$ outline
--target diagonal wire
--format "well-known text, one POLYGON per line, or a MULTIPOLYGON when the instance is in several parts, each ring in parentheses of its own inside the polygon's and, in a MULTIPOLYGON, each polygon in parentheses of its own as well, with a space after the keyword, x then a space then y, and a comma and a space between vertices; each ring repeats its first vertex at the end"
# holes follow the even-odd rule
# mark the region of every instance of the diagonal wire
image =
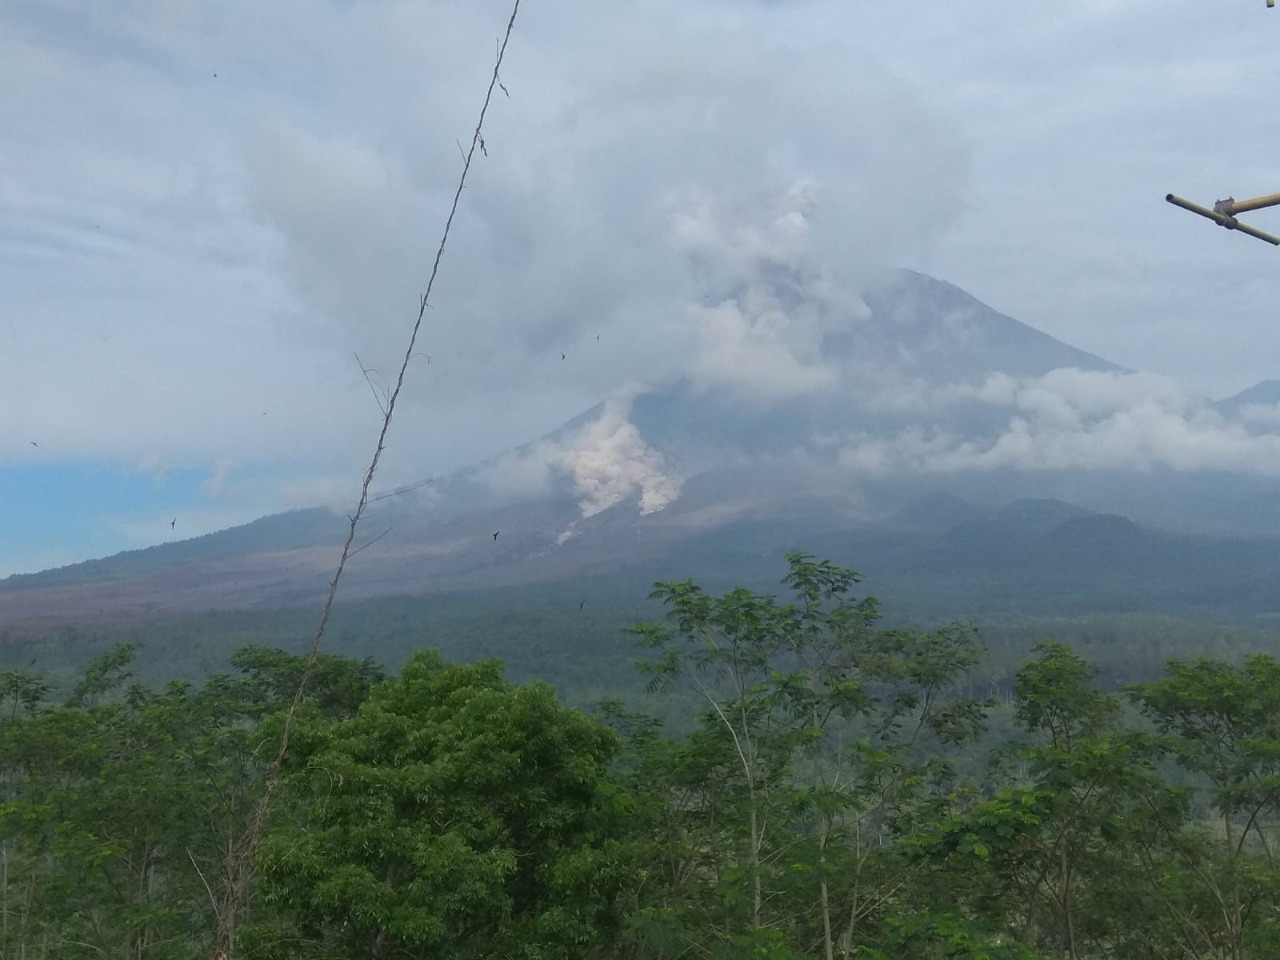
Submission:
POLYGON ((292 702, 284 718, 276 754, 268 769, 263 793, 247 828, 236 841, 229 854, 227 872, 217 913, 217 928, 211 956, 215 960, 227 960, 232 956, 237 920, 249 904, 254 860, 275 793, 281 779, 281 771, 295 717, 305 694, 306 685, 317 661, 322 640, 329 622, 338 587, 347 562, 356 551, 353 546, 358 526, 371 499, 369 491, 380 461, 397 403, 423 322, 451 228, 477 147, 482 143, 481 132, 495 87, 499 86, 499 72, 518 12, 520 0, 515 0, 496 59, 484 100, 432 266, 429 278, 398 374, 395 386, 388 398, 374 452, 363 480, 358 506, 350 518, 349 530, 327 595, 319 625, 310 645, 306 662, 292 702))
POLYGON ((408 493, 434 483, 436 478, 430 477, 397 487, 385 493, 369 497, 367 503, 370 504, 408 493))

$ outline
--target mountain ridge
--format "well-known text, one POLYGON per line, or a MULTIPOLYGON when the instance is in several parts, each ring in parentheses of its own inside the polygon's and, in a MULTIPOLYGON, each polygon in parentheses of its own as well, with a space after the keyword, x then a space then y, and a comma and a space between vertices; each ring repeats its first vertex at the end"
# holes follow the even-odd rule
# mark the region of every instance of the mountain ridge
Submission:
MULTIPOLYGON (((1018 438, 1017 423, 1042 408, 1071 426, 1079 410, 1059 408, 1071 389, 1082 393, 1078 409, 1088 411, 1089 390, 1112 390, 1126 370, 997 312, 952 284, 906 270, 864 293, 866 312, 829 325, 819 362, 845 379, 761 404, 689 377, 607 398, 553 430, 508 452, 437 479, 429 488, 377 503, 367 519, 391 533, 360 553, 345 576, 344 595, 370 597, 547 582, 613 570, 655 569, 689 556, 744 570, 772 551, 847 541, 868 544, 896 576, 918 569, 954 579, 970 568, 1024 583, 1031 572, 1080 579, 1080 570, 1038 559, 1047 549, 1087 566, 1091 550, 1112 569, 1159 558, 1162 543, 1178 570, 1194 568, 1191 523, 1179 532, 1159 531, 1165 520, 1201 517, 1204 530, 1280 535, 1280 510, 1264 510, 1278 481, 1154 470, 989 467, 946 471, 894 467, 887 453, 899 448, 918 456, 970 456, 1018 438), (1051 394, 1040 382, 1065 374, 1067 394, 1051 394)), ((230 608, 306 602, 327 590, 346 521, 323 507, 278 513, 217 533, 0 581, 0 620, 230 608)), ((1271 569, 1246 537, 1222 541, 1271 569)), ((1215 577, 1227 564, 1217 546, 1209 550, 1215 577)))

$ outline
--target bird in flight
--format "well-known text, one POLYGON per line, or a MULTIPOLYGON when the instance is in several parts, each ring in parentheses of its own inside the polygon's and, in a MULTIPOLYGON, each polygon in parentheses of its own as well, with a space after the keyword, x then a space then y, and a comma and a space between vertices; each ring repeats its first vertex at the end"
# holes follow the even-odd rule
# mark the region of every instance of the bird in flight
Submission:
POLYGON ((562 361, 566 359, 566 354, 562 353, 561 355, 561 359, 562 361))
POLYGON ((581 600, 578 608, 580 612, 583 608, 586 600, 581 600))
POLYGON ((493 540, 496 541, 499 535, 499 531, 495 531, 492 535, 493 540))
POLYGON ((174 518, 171 522, 171 529, 174 529, 176 526, 176 518, 174 518))
POLYGON ((38 443, 34 441, 29 441, 30 445, 34 447, 38 447, 38 443))

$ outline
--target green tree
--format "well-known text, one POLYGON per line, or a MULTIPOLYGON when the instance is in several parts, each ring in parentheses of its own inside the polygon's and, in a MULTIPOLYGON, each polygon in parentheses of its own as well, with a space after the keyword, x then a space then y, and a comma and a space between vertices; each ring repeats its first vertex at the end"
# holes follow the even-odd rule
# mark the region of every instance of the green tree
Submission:
POLYGON ((182 741, 194 730, 187 685, 176 683, 160 694, 135 686, 123 689, 136 650, 122 644, 89 665, 67 702, 9 721, 0 738, 0 760, 11 783, 19 783, 0 806, 0 828, 21 865, 21 922, 7 927, 14 940, 8 946, 35 955, 77 956, 177 957, 198 933, 203 894, 187 851, 198 835, 208 798, 193 773, 182 741))
MULTIPOLYGON (((242 659, 245 674, 212 676, 201 688, 177 680, 158 692, 130 683, 137 647, 123 643, 89 664, 62 704, 49 701, 50 685, 35 676, 15 675, 4 687, 13 699, 0 724, 0 956, 174 958, 199 955, 214 918, 211 886, 218 878, 231 843, 251 813, 262 783, 261 722, 282 710, 282 693, 272 679, 299 666, 300 658, 277 651, 250 652, 242 659)), ((313 686, 316 708, 344 716, 368 688, 369 666, 330 656, 313 686)))
POLYGON ((495 661, 462 666, 444 665, 433 651, 423 651, 409 658, 399 679, 382 683, 351 719, 327 723, 314 714, 299 728, 287 778, 284 820, 268 830, 260 854, 259 903, 281 912, 287 924, 266 920, 243 938, 252 955, 372 957, 579 957, 608 942, 617 921, 617 900, 632 878, 624 846, 612 836, 626 800, 611 784, 606 773, 619 741, 606 725, 560 705, 545 683, 511 688, 495 661))
POLYGON ((1038 647, 1038 656, 1018 672, 1015 712, 1030 742, 1009 747, 1022 761, 1025 774, 1005 789, 944 820, 916 847, 947 865, 937 879, 955 894, 968 916, 1037 950, 1070 958, 1114 956, 1136 960, 1235 956, 1229 911, 1196 891, 1215 870, 1204 849, 1205 832, 1192 823, 1188 790, 1170 783, 1162 770, 1160 745, 1149 733, 1124 727, 1120 701, 1092 687, 1093 667, 1061 644, 1047 643, 1038 647))
POLYGON ((1280 947, 1280 866, 1276 859, 1277 830, 1280 826, 1280 662, 1268 655, 1249 656, 1241 667, 1207 659, 1171 662, 1163 679, 1131 687, 1131 696, 1160 732, 1165 749, 1192 776, 1202 798, 1203 824, 1199 830, 1171 832, 1168 839, 1184 869, 1163 893, 1184 932, 1184 938, 1207 956, 1212 949, 1232 958, 1275 956, 1280 947))
POLYGON ((713 598, 691 581, 657 584, 653 596, 670 607, 667 623, 640 623, 634 632, 640 644, 658 655, 647 666, 656 689, 687 681, 706 705, 694 732, 681 744, 647 743, 658 758, 640 766, 638 789, 664 835, 681 838, 681 845, 663 851, 660 873, 680 884, 652 898, 638 916, 638 934, 654 956, 672 956, 694 945, 730 956, 757 949, 770 956, 850 956, 876 935, 901 885, 892 836, 926 814, 930 792, 947 779, 946 769, 928 755, 927 744, 966 742, 982 724, 982 705, 956 696, 956 685, 979 656, 973 632, 957 626, 926 633, 878 629, 879 603, 853 595, 859 573, 794 552, 784 582, 794 598, 788 603, 741 588, 713 598))

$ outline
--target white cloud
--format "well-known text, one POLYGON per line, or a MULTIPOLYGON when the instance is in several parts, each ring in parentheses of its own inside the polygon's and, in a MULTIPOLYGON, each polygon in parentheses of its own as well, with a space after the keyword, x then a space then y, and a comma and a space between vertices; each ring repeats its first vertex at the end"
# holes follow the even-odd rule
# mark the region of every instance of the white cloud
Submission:
POLYGON ((977 400, 1008 411, 1008 421, 995 437, 976 441, 941 429, 909 428, 890 438, 853 437, 839 453, 839 462, 853 471, 875 473, 902 471, 947 472, 1012 468, 1020 470, 1116 469, 1144 471, 1159 467, 1182 471, 1217 470, 1280 476, 1280 434, 1251 431, 1243 421, 1226 419, 1204 401, 1167 378, 1138 374, 1058 369, 1039 377, 1016 381, 1001 374, 976 387, 955 387, 938 391, 932 399, 934 410, 958 399, 977 400))
MULTIPOLYGON (((7 5, 1 17, 0 84, 21 94, 0 105, 0 122, 23 135, 0 148, 0 255, 13 270, 0 327, 0 355, 13 364, 0 379, 0 407, 18 412, 20 433, 57 438, 58 455, 162 460, 211 470, 217 461, 303 463, 319 448, 352 449, 367 434, 369 406, 352 352, 390 377, 398 361, 461 165, 455 142, 471 130, 506 3, 225 4, 212 7, 130 0, 107 16, 58 3, 7 5)), ((662 0, 609 9, 553 1, 522 12, 502 76, 511 96, 498 96, 448 250, 421 349, 433 364, 415 366, 404 404, 431 426, 433 459, 457 466, 476 456, 468 410, 516 405, 494 423, 493 453, 574 415, 629 378, 660 379, 683 371, 700 334, 685 312, 697 285, 664 228, 673 197, 762 198, 762 208, 805 177, 817 184, 823 206, 802 224, 802 241, 858 275, 935 233, 963 182, 963 150, 954 134, 879 66, 807 31, 811 10, 662 0), (911 197, 909 215, 890 232, 872 218, 880 196, 911 197)), ((784 243, 786 217, 754 239, 784 243)))
POLYGON ((1245 404, 1235 412, 1235 418, 1244 423, 1259 428, 1280 430, 1280 404, 1258 404, 1245 404))
MULTIPOLYGON (((1169 189, 1203 201, 1272 192, 1280 123, 1268 100, 1280 77, 1267 11, 1245 0, 1227 5, 1185 0, 933 7, 926 18, 908 4, 659 0, 609 5, 547 0, 523 8, 486 127, 487 151, 472 171, 419 348, 389 447, 388 485, 493 456, 574 417, 627 380, 663 383, 678 376, 765 399, 831 389, 831 375, 816 344, 869 275, 903 261, 954 281, 1014 316, 1128 366, 1165 370, 1199 389, 1227 393, 1276 372, 1271 337, 1280 284, 1270 247, 1221 231, 1161 203, 1169 189), (1204 135, 1232 117, 1231 137, 1204 135), (794 302, 777 281, 803 284, 794 302)), ((0 441, 0 464, 105 462, 214 473, 221 462, 238 464, 225 485, 262 512, 364 469, 379 416, 352 355, 393 377, 461 165, 455 141, 470 136, 507 1, 383 0, 345 4, 125 0, 109 6, 46 0, 0 5, 0 120, 10 134, 0 146, 0 404, 14 440, 0 441)), ((1029 436, 1082 434, 1125 415, 1166 430, 1160 412, 1188 424, 1193 440, 1208 428, 1166 397, 1146 411, 1118 398, 1100 415, 1066 383, 1016 387, 1029 436)))
POLYGON ((235 462, 224 459, 216 462, 213 471, 200 485, 199 492, 202 496, 215 499, 224 496, 227 490, 228 480, 235 468, 235 462))

